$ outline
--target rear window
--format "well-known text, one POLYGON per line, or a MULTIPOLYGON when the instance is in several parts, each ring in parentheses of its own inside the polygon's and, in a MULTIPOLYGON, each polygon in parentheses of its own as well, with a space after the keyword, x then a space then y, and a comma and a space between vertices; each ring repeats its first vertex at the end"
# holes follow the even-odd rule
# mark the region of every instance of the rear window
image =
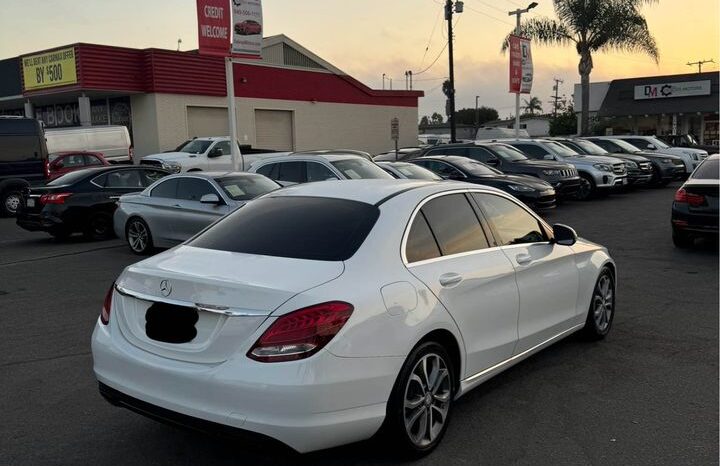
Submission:
POLYGON ((711 160, 706 160, 692 173, 691 178, 696 179, 701 179, 716 180, 720 179, 720 159, 713 159, 711 160))
POLYGON ((343 261, 349 259, 361 245, 373 227, 379 215, 379 209, 372 205, 352 200, 312 197, 279 196, 258 199, 240 208, 188 243, 194 247, 233 252, 321 261, 343 261))
POLYGON ((334 167, 338 170, 348 179, 392 179, 392 177, 381 168, 372 162, 358 157, 357 158, 342 160, 331 162, 334 167))

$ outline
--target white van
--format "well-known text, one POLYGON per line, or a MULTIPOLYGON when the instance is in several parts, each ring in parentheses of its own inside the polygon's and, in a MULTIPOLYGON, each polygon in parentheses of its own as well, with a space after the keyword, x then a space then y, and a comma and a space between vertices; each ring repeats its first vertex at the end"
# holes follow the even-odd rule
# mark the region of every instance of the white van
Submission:
POLYGON ((55 128, 45 130, 48 153, 52 153, 72 151, 89 151, 102 153, 105 159, 111 162, 132 162, 133 150, 129 133, 125 126, 86 126, 81 127, 55 128))
MULTIPOLYGON (((479 127, 476 136, 476 140, 501 139, 515 138, 515 128, 491 127, 479 127)), ((519 129, 519 138, 528 138, 530 137, 526 129, 519 129)))

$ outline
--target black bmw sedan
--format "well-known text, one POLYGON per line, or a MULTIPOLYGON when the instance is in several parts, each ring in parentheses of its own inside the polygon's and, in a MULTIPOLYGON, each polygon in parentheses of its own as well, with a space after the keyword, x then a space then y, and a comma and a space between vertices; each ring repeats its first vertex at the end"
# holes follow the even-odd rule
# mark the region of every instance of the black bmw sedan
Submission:
POLYGON ((466 157, 458 156, 429 156, 411 160, 411 163, 419 165, 432 171, 445 179, 465 181, 494 187, 513 195, 535 210, 554 208, 556 205, 556 192, 550 184, 534 177, 525 175, 507 175, 494 168, 466 157))
POLYGON ((141 191, 158 179, 171 173, 157 168, 115 165, 106 167, 80 170, 66 174, 50 182, 46 185, 28 188, 24 191, 22 201, 18 209, 16 222, 21 227, 30 231, 45 231, 57 238, 63 238, 75 233, 81 233, 90 239, 104 239, 113 235, 113 214, 116 207, 116 200, 123 194, 141 191))
POLYGON ((686 248, 692 246, 696 237, 710 237, 717 241, 719 220, 718 222, 720 179, 720 155, 715 154, 709 157, 700 163, 687 180, 675 193, 671 214, 672 238, 676 248, 686 248))

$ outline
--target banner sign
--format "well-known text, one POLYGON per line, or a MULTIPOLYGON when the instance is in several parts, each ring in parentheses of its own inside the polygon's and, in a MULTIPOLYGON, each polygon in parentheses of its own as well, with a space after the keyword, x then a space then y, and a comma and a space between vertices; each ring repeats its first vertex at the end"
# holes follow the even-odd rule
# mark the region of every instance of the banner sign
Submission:
POLYGON ((533 67, 531 51, 530 40, 512 34, 509 38, 510 59, 509 70, 509 93, 523 93, 527 94, 531 92, 533 77, 533 67))
POLYGON ((232 13, 233 37, 232 53, 259 58, 261 58, 262 50, 263 25, 261 0, 232 0, 232 13))
POLYGON ((231 38, 230 23, 231 13, 228 0, 197 0, 198 33, 199 53, 208 55, 227 56, 230 52, 230 42, 231 38))
POLYGON ((77 83, 75 51, 72 47, 44 53, 22 57, 22 63, 24 91, 30 91, 77 83))
POLYGON ((711 95, 711 80, 704 80, 702 81, 681 82, 669 83, 664 83, 645 85, 639 85, 634 87, 634 100, 657 99, 676 97, 711 95))

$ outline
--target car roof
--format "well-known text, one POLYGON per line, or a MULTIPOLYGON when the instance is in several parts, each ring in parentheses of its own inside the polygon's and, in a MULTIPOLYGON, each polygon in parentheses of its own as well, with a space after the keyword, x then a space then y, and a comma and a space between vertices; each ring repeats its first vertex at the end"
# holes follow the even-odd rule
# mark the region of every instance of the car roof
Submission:
POLYGON ((440 154, 436 155, 430 155, 416 158, 412 160, 430 160, 435 159, 452 163, 464 162, 470 161, 471 162, 475 162, 475 160, 468 157, 461 156, 457 155, 445 155, 440 154))
POLYGON ((379 161, 374 163, 377 163, 375 164, 394 167, 399 166, 403 166, 414 165, 409 162, 405 161, 379 161))
POLYGON ((333 153, 313 154, 295 153, 297 154, 292 154, 262 158, 253 163, 253 165, 258 165, 270 162, 293 161, 298 161, 299 159, 306 158, 310 160, 315 159, 323 159, 329 162, 344 160, 354 160, 361 159, 368 160, 353 154, 341 154, 333 153))

